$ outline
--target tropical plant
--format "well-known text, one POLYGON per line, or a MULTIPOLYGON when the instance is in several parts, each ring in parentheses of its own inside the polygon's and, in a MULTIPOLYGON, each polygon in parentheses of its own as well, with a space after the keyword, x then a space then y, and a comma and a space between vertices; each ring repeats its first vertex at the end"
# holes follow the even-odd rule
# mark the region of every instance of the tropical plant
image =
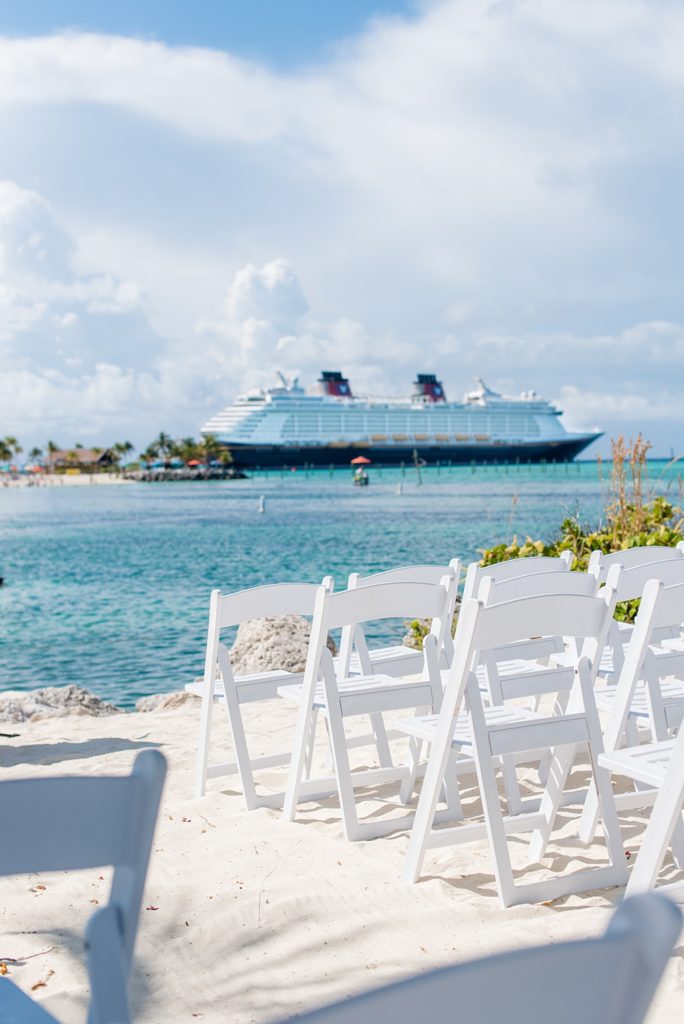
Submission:
MULTIPOLYGON (((567 550, 573 553, 572 569, 583 571, 587 569, 592 550, 608 553, 634 547, 654 545, 674 546, 684 538, 684 510, 665 496, 646 489, 647 455, 651 446, 639 434, 636 440, 628 442, 621 436, 611 442, 612 452, 611 488, 604 512, 604 521, 593 527, 581 523, 578 517, 568 517, 561 523, 558 535, 548 542, 527 538, 521 543, 514 537, 510 544, 502 544, 482 551, 481 565, 486 566, 510 559, 535 555, 556 556, 567 550)), ((616 619, 633 622, 639 604, 638 600, 617 604, 616 619)))
POLYGON ((203 438, 199 446, 204 458, 209 462, 218 458, 223 448, 223 447, 213 434, 206 434, 203 438))

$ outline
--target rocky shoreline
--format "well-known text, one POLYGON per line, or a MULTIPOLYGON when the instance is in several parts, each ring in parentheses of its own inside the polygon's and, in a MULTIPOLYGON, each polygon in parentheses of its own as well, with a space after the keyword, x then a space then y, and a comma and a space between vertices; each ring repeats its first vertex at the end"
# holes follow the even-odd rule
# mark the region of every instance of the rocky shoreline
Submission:
MULTIPOLYGON (((0 723, 20 724, 50 718, 62 718, 72 716, 102 717, 119 714, 172 710, 198 698, 184 690, 149 695, 138 699, 133 709, 120 707, 75 684, 67 684, 30 690, 7 690, 0 693, 0 723)), ((282 617, 245 622, 239 628, 231 657, 234 670, 239 674, 259 673, 275 669, 297 672, 305 670, 310 628, 308 620, 295 614, 282 617)), ((333 654, 337 653, 331 639, 329 645, 333 654)))
POLYGON ((45 687, 34 690, 11 690, 0 693, 0 723, 21 724, 50 718, 79 717, 101 717, 138 712, 173 709, 189 701, 197 700, 194 696, 183 691, 163 694, 157 694, 141 698, 137 701, 134 709, 122 708, 75 684, 67 684, 62 686, 45 687))

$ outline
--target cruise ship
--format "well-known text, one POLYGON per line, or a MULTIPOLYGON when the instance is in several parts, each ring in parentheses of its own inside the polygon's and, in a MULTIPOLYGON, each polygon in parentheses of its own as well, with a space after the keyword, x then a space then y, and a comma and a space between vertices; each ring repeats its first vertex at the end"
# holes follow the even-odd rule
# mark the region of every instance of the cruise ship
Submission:
POLYGON ((348 379, 339 371, 323 371, 315 391, 310 392, 280 373, 280 385, 244 394, 202 426, 202 435, 211 434, 231 451, 236 468, 348 465, 361 455, 376 465, 426 464, 564 461, 571 460, 602 434, 598 433, 568 433, 560 422, 561 410, 531 391, 516 397, 505 397, 489 389, 479 378, 475 389, 467 393, 462 401, 448 401, 441 382, 432 374, 417 374, 412 395, 404 399, 374 399, 354 396, 348 379))

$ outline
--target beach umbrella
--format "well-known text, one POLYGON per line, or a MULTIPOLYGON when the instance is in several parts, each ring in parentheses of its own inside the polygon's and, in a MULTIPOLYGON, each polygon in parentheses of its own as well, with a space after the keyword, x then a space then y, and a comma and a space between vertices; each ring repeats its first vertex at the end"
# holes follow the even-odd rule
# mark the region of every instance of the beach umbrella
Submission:
POLYGON ((358 456, 351 460, 351 465, 367 465, 371 464, 371 460, 361 455, 362 456, 358 456))
POLYGON ((191 466, 195 467, 201 465, 200 461, 195 459, 192 459, 187 461, 187 466, 191 466))

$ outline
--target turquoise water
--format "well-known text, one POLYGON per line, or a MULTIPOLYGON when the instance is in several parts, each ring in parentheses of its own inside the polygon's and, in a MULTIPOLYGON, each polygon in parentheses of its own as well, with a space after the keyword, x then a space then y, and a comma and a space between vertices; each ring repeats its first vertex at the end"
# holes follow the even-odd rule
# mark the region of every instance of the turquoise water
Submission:
MULTIPOLYGON (((0 689, 76 683, 127 707, 142 695, 179 688, 202 670, 209 592, 214 586, 229 591, 273 581, 317 581, 330 572, 341 585, 350 571, 370 572, 401 564, 446 562, 450 557, 474 558, 480 548, 518 536, 551 537, 565 513, 579 511, 583 520, 596 520, 606 493, 593 462, 566 466, 424 469, 420 486, 414 470, 372 470, 369 488, 353 488, 348 471, 263 475, 244 481, 172 483, 14 489, 0 488, 0 573, 6 580, 0 591, 0 689), (257 513, 259 495, 265 495, 266 513, 257 513)), ((676 482, 677 467, 666 470, 659 487, 676 482)), ((651 464, 654 479, 663 471, 663 465, 651 464)))

